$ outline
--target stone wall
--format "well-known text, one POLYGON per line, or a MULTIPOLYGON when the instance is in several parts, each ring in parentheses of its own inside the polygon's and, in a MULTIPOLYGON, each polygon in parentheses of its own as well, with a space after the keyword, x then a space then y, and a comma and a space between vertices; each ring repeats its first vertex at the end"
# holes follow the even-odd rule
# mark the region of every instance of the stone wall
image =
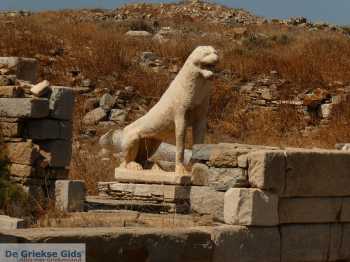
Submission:
POLYGON ((52 86, 46 81, 35 85, 37 78, 38 62, 34 59, 21 58, 11 57, 0 57, 0 124, 5 143, 4 149, 8 159, 9 167, 10 179, 15 181, 25 186, 28 190, 40 188, 45 188, 44 192, 49 192, 53 186, 56 179, 63 179, 68 177, 68 171, 66 168, 70 164, 72 145, 71 141, 72 137, 72 121, 74 102, 74 97, 73 90, 66 87, 52 86))
POLYGON ((221 190, 224 195, 222 205, 210 208, 222 216, 224 223, 231 226, 223 227, 214 234, 214 239, 221 246, 214 253, 215 261, 246 261, 247 257, 255 259, 248 261, 349 261, 350 246, 348 242, 348 230, 350 219, 350 154, 344 151, 330 150, 310 150, 294 148, 280 148, 234 144, 220 144, 216 145, 194 145, 192 161, 201 163, 201 170, 196 163, 195 167, 208 177, 209 187, 219 195, 221 190), (243 250, 239 247, 246 244, 243 250))

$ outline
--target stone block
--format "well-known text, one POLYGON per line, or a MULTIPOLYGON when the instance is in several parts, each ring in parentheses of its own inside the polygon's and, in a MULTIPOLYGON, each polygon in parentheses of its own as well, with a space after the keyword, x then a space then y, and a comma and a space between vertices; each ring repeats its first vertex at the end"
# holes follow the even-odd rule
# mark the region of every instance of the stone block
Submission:
POLYGON ((47 99, 20 98, 0 98, 0 117, 19 118, 43 118, 49 116, 49 104, 47 99))
POLYGON ((189 200, 190 196, 190 187, 188 186, 169 185, 141 184, 129 184, 113 182, 99 182, 98 185, 99 194, 103 195, 107 195, 115 199, 124 200, 139 200, 159 202, 176 202, 180 201, 189 200))
POLYGON ((279 216, 280 224, 291 224, 322 223, 335 223, 343 220, 346 216, 342 210, 345 210, 345 205, 350 205, 350 198, 340 198, 334 197, 326 198, 328 197, 318 198, 311 197, 309 198, 279 198, 279 216))
POLYGON ((57 180, 55 184, 55 204, 58 209, 65 211, 71 212, 84 211, 85 196, 86 192, 85 184, 83 181, 75 180, 57 180))
POLYGON ((192 173, 191 171, 192 176, 191 180, 192 180, 191 184, 197 186, 208 186, 209 173, 209 169, 206 165, 199 163, 195 163, 192 168, 192 173))
POLYGON ((25 223, 23 219, 22 219, 11 217, 4 215, 0 215, 0 229, 3 230, 11 230, 20 228, 24 228, 25 227, 25 223))
POLYGON ((249 153, 249 150, 240 149, 222 150, 218 149, 212 151, 209 160, 208 165, 210 166, 223 168, 227 168, 238 167, 238 157, 245 154, 249 153))
POLYGON ((179 185, 191 185, 191 176, 187 175, 179 175, 173 172, 168 172, 152 170, 142 170, 138 171, 120 168, 115 168, 115 182, 126 183, 144 184, 179 185))
POLYGON ((190 190, 190 203, 191 209, 194 213, 210 215, 217 221, 224 221, 224 192, 220 192, 216 191, 212 188, 203 186, 192 186, 190 190))
POLYGON ((249 166, 248 175, 251 186, 271 191, 285 197, 326 197, 349 196, 350 178, 348 171, 350 167, 350 153, 341 151, 321 150, 308 150, 294 149, 285 151, 261 151, 248 154, 249 166))
POLYGON ((221 226, 219 227, 215 227, 212 231, 212 240, 214 244, 212 262, 231 262, 235 261, 244 262, 280 262, 281 249, 280 236, 278 227, 253 227, 231 226, 221 226))
POLYGON ((278 213, 278 196, 267 192, 262 191, 258 189, 250 189, 232 188, 225 193, 224 206, 224 220, 226 224, 236 225, 255 226, 274 226, 279 224, 278 213))
POLYGON ((24 91, 21 87, 17 86, 0 86, 0 97, 15 98, 23 97, 24 95, 24 91))
POLYGON ((283 194, 285 183, 286 159, 286 155, 284 151, 259 151, 248 154, 248 166, 249 164, 248 172, 249 182, 251 186, 279 194, 283 194))
POLYGON ((23 136, 30 139, 37 140, 48 140, 55 139, 66 140, 70 141, 72 137, 72 122, 68 121, 63 121, 47 119, 42 120, 31 120, 26 122, 25 127, 23 131, 23 136))
POLYGON ((161 262, 165 261, 170 262, 182 262, 186 261, 197 262, 211 262, 212 252, 212 247, 210 234, 197 229, 187 228, 156 228, 134 227, 130 228, 126 227, 95 227, 93 228, 38 228, 1 232, 4 234, 10 235, 16 238, 16 241, 23 243, 86 243, 86 260, 90 262, 113 261, 133 261, 138 262, 144 261, 161 262))
POLYGON ((341 245, 339 251, 338 258, 339 260, 350 261, 350 225, 348 222, 347 224, 343 224, 342 227, 343 231, 342 232, 342 240, 341 245))
POLYGON ((336 245, 340 245, 341 231, 335 230, 336 224, 314 224, 312 225, 284 225, 280 227, 281 239, 281 261, 291 262, 310 261, 337 261, 339 255, 337 251, 340 247, 337 248, 336 245))
POLYGON ((4 137, 13 138, 20 137, 22 133, 23 127, 23 123, 19 122, 0 122, 0 126, 2 134, 4 137))
POLYGON ((23 178, 32 176, 34 173, 34 169, 33 167, 28 165, 14 164, 10 164, 9 170, 9 174, 12 176, 20 177, 23 178))
POLYGON ((73 116, 74 108, 74 92, 72 88, 67 87, 55 86, 51 86, 51 90, 52 90, 49 101, 50 109, 50 116, 53 118, 63 120, 72 120, 73 116))
POLYGON ((209 168, 208 184, 216 190, 226 192, 228 189, 236 187, 248 187, 249 185, 248 178, 245 170, 244 170, 240 168, 209 168))
POLYGON ((32 83, 36 83, 37 79, 38 71, 38 61, 35 59, 31 58, 9 57, 0 57, 0 64, 3 64, 10 68, 15 68, 15 72, 18 79, 28 81, 32 83))
POLYGON ((297 151, 287 151, 287 165, 284 191, 283 195, 289 197, 296 196, 300 197, 302 196, 309 197, 316 196, 323 197, 350 196, 350 177, 349 173, 350 167, 350 153, 337 151, 316 150, 308 151, 301 150, 297 151))
POLYGON ((247 154, 242 155, 238 156, 237 160, 238 166, 238 167, 246 169, 247 167, 248 169, 248 159, 247 154))
POLYGON ((34 164, 36 160, 40 157, 39 148, 35 145, 29 140, 30 141, 15 143, 5 143, 5 145, 6 155, 10 163, 15 163, 25 165, 30 165, 34 164))
POLYGON ((106 119, 107 118, 107 114, 105 110, 101 108, 97 108, 89 112, 85 115, 83 119, 83 123, 86 125, 94 125, 101 121, 106 119))
POLYGON ((71 160, 72 150, 72 145, 70 141, 64 140, 47 140, 43 141, 38 141, 38 145, 39 145, 41 150, 45 152, 48 157, 47 161, 50 167, 65 167, 69 166, 71 160))
POLYGON ((31 93, 36 96, 39 97, 43 95, 47 92, 49 91, 50 84, 49 81, 45 80, 33 86, 30 90, 31 93))

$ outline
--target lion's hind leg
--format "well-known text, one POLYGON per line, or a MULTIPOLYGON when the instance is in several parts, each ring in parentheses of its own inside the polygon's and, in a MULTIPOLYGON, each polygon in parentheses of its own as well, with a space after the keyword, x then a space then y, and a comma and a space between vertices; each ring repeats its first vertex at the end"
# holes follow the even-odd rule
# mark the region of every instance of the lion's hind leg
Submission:
POLYGON ((136 170, 143 170, 142 165, 136 162, 139 151, 140 145, 140 140, 137 134, 129 134, 128 136, 124 136, 123 138, 122 145, 122 150, 124 154, 124 162, 119 167, 124 168, 136 170))

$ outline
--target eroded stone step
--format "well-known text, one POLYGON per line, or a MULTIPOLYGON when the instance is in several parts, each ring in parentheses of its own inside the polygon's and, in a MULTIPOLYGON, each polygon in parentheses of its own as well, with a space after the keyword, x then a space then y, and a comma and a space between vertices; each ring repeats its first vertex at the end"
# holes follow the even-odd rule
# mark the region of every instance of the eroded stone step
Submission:
POLYGON ((125 183, 149 184, 172 185, 191 185, 191 175, 179 175, 174 172, 169 172, 150 170, 145 170, 137 171, 119 168, 115 168, 115 178, 116 182, 125 183))
POLYGON ((86 199, 86 209, 90 212, 109 212, 112 210, 126 210, 143 212, 150 213, 179 213, 184 214, 189 213, 190 208, 187 201, 181 201, 177 203, 158 202, 135 200, 118 200, 100 196, 88 196, 86 199))

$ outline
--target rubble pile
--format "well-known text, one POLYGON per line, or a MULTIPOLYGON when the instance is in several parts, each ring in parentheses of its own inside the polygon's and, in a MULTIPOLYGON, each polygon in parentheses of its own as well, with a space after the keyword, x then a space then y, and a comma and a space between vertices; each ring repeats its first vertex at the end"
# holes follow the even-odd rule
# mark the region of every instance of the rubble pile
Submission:
POLYGON ((64 179, 68 177, 68 167, 71 159, 72 141, 72 123, 74 103, 74 96, 72 88, 57 86, 52 86, 47 80, 37 84, 37 61, 34 59, 10 57, 0 57, 0 124, 5 143, 5 154, 8 158, 10 179, 21 184, 30 192, 52 192, 53 187, 56 179, 64 179))

